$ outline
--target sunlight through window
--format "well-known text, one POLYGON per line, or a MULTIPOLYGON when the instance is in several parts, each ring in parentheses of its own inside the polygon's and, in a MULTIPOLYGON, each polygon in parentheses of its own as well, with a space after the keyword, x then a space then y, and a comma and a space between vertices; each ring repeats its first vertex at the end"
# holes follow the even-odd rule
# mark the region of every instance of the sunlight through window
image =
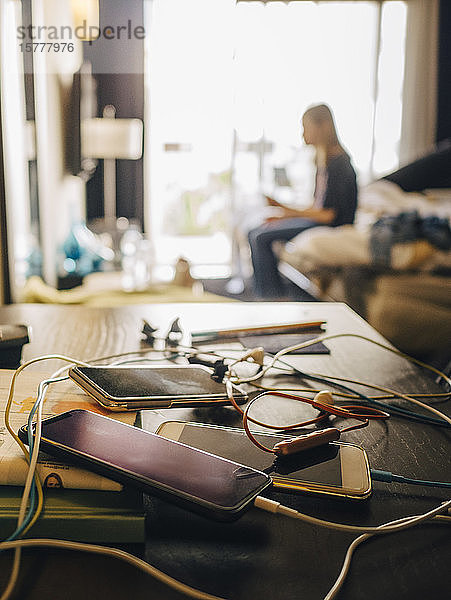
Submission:
POLYGON ((147 0, 147 17, 150 33, 147 49, 147 145, 149 156, 146 178, 146 225, 155 242, 156 259, 160 262, 174 261, 182 254, 196 265, 231 265, 233 228, 236 221, 261 203, 261 192, 269 187, 279 187, 294 202, 308 202, 312 192, 313 176, 312 153, 301 141, 300 117, 309 104, 326 102, 334 111, 341 140, 351 155, 362 185, 383 173, 397 168, 401 122, 406 16, 405 1, 374 2, 235 2, 231 0, 147 0))

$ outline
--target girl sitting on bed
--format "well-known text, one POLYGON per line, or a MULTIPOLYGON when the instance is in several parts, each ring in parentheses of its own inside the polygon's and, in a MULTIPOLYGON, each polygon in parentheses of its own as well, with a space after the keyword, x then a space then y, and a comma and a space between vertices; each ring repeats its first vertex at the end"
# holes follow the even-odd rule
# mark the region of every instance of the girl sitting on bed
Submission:
POLYGON ((357 192, 356 175, 349 156, 339 142, 332 112, 328 106, 323 104, 310 107, 302 116, 303 137, 306 144, 314 146, 316 151, 316 181, 312 207, 300 210, 288 207, 266 196, 268 204, 280 208, 280 216, 270 218, 262 225, 250 231, 248 235, 254 272, 255 293, 264 300, 283 297, 283 285, 277 269, 277 259, 272 248, 273 241, 288 241, 306 229, 319 225, 334 227, 353 223, 357 204, 357 192))

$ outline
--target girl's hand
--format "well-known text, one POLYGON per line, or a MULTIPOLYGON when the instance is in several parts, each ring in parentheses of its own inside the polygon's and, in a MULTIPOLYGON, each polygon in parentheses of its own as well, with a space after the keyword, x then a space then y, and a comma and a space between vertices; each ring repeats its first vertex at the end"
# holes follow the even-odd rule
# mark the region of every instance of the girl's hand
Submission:
POLYGON ((299 216, 299 211, 294 209, 286 208, 279 208, 275 213, 270 215, 265 218, 265 222, 268 223, 282 220, 299 216))
POLYGON ((286 208, 283 205, 274 199, 270 197, 265 195, 264 197, 269 207, 270 206, 282 208, 286 208))
POLYGON ((282 220, 287 217, 281 216, 270 216, 266 218, 265 219, 265 223, 269 223, 276 222, 282 220))

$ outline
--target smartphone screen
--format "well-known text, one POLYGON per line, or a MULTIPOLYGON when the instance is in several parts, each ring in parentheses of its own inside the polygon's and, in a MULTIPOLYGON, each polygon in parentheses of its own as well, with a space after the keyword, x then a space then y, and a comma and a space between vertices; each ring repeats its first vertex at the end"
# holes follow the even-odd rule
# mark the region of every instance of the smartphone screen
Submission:
MULTIPOLYGON (((371 490, 371 484, 368 463, 364 449, 351 444, 332 443, 285 457, 276 457, 259 449, 248 439, 243 430, 191 423, 167 422, 160 426, 158 433, 196 448, 205 450, 231 460, 239 461, 267 473, 273 478, 273 486, 284 489, 306 491, 356 497, 367 497, 371 490)), ((268 434, 258 434, 254 432, 255 438, 269 448, 287 436, 268 434)))
MULTIPOLYGON (((82 410, 74 410, 43 421, 41 446, 46 452, 70 459, 120 482, 132 484, 151 494, 160 495, 167 499, 217 519, 226 520, 236 518, 244 507, 263 489, 271 483, 271 479, 265 474, 253 469, 164 438, 160 436, 91 412, 82 410)), ((26 428, 21 428, 22 440, 26 440, 26 428)))
MULTIPOLYGON (((120 405, 132 408, 155 407, 168 407, 172 405, 200 405, 208 403, 229 403, 225 385, 213 380, 209 370, 200 365, 173 366, 129 367, 75 367, 69 370, 70 377, 81 387, 103 405, 120 405)), ((237 390, 238 401, 246 401, 246 395, 237 390)))

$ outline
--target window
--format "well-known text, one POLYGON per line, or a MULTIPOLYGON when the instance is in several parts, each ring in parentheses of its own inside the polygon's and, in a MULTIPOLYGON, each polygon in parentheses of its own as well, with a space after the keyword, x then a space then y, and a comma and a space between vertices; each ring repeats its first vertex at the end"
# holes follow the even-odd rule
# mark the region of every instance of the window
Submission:
POLYGON ((221 265, 227 272, 232 264, 234 226, 245 216, 252 219, 252 207, 259 205, 262 190, 275 186, 289 198, 308 202, 312 191, 312 155, 310 149, 302 145, 300 135, 300 116, 308 105, 324 101, 333 108, 342 142, 349 151, 363 183, 398 166, 402 103, 406 3, 398 1, 376 2, 272 2, 220 0, 148 0, 147 93, 147 136, 146 211, 147 227, 154 241, 157 263, 173 263, 181 253, 198 266, 210 266, 217 274, 221 265))

